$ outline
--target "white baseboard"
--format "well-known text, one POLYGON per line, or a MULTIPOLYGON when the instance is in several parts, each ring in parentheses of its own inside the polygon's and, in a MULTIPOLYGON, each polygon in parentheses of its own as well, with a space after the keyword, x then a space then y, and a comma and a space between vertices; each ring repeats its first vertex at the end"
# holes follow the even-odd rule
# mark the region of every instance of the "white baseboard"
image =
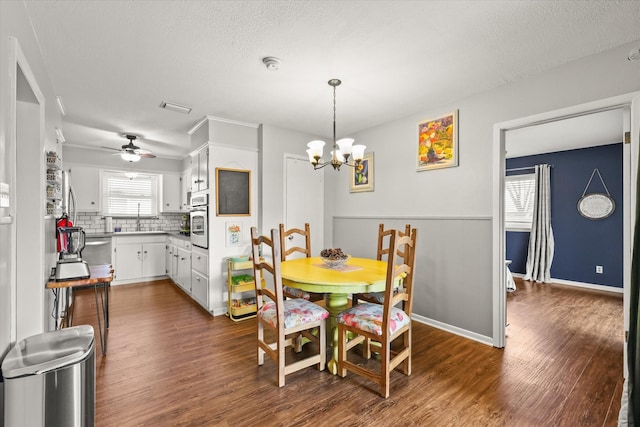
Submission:
POLYGON ((121 280, 114 280, 111 282, 111 286, 116 286, 129 284, 143 282, 149 282, 167 279, 169 277, 165 275, 164 276, 160 276, 148 277, 133 279, 121 280))
POLYGON ((489 337, 485 336, 460 328, 447 324, 428 318, 416 314, 412 314, 411 318, 417 322, 422 323, 453 334, 479 342, 486 345, 493 346, 493 339, 489 337))
MULTIPOLYGON (((551 278, 552 283, 590 289, 603 291, 617 293, 623 293, 623 288, 619 288, 610 286, 595 284, 580 282, 573 281, 561 279, 551 278)), ((523 278, 524 274, 511 272, 514 277, 523 278)))

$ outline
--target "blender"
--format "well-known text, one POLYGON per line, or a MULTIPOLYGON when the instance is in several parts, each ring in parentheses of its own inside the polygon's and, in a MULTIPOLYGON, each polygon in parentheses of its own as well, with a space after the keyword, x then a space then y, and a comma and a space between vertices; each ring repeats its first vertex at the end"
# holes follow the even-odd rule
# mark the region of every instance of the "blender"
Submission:
POLYGON ((55 276, 55 281, 62 281, 76 279, 84 279, 90 277, 90 272, 88 264, 81 258, 81 252, 85 245, 85 231, 80 227, 65 226, 57 228, 58 234, 59 254, 59 258, 56 265, 55 276))

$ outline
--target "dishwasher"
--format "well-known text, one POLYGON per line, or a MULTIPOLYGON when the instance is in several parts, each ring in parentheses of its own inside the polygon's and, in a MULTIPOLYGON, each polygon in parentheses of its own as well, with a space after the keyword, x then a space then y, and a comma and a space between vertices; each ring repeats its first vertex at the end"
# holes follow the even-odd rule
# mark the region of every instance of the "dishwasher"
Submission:
POLYGON ((112 265, 112 237, 100 235, 98 236, 93 236, 88 234, 85 238, 85 246, 82 252, 82 258, 89 266, 98 265, 112 265))

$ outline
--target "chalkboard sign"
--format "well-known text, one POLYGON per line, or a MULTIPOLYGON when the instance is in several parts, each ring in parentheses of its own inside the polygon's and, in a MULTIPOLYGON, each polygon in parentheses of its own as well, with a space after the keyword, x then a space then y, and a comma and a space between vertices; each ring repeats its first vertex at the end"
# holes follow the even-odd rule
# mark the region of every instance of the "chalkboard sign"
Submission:
POLYGON ((242 170, 222 168, 216 168, 216 212, 217 216, 247 216, 251 215, 251 170, 242 170))

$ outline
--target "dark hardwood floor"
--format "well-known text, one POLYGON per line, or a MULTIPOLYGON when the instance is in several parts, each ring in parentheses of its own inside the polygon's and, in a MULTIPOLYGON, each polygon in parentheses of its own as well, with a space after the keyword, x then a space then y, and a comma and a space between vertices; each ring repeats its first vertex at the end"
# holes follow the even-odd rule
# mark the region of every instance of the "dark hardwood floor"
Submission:
MULTIPOLYGON (((615 426, 620 406, 622 375, 622 295, 555 285, 532 284, 517 280, 518 291, 508 295, 507 348, 497 349, 415 322, 413 326, 413 373, 408 378, 399 372, 392 373, 389 399, 380 398, 376 386, 353 374, 341 378, 310 368, 287 376, 285 388, 277 388, 275 364, 269 358, 261 368, 256 364, 255 319, 235 323, 224 316, 212 317, 168 280, 111 287, 111 317, 107 355, 103 357, 96 339, 96 426, 286 426, 290 425, 365 426, 417 425, 440 426, 615 426)), ((78 291, 74 324, 92 324, 97 329, 93 290, 78 291)))

